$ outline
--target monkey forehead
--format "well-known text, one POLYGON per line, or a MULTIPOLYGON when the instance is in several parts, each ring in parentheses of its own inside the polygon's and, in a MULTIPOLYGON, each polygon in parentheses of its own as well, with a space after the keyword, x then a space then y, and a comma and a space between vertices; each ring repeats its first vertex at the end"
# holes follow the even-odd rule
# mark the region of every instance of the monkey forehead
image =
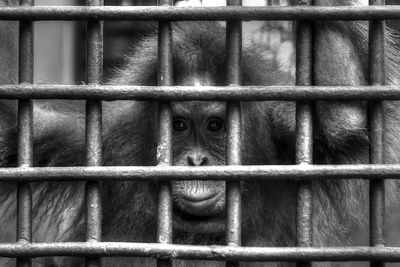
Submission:
POLYGON ((199 116, 199 115, 224 117, 226 112, 226 102, 208 101, 183 101, 181 102, 172 102, 171 105, 172 111, 174 115, 178 115, 188 117, 199 116))

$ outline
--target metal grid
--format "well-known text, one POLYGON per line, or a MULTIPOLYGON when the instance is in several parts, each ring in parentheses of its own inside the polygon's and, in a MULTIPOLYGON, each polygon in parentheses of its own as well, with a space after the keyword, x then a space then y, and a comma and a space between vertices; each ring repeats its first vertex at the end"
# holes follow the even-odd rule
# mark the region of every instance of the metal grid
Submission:
POLYGON ((129 256, 158 257, 158 266, 171 266, 171 258, 227 260, 228 265, 237 265, 238 260, 255 261, 297 261, 300 266, 310 266, 310 261, 371 261, 373 266, 383 266, 383 262, 400 261, 400 248, 385 247, 383 237, 384 201, 384 179, 399 179, 400 164, 382 165, 383 114, 381 100, 400 100, 400 90, 395 86, 384 86, 384 22, 379 20, 400 18, 400 6, 384 7, 384 0, 370 0, 371 7, 311 7, 312 0, 301 1, 306 6, 283 8, 279 7, 257 8, 238 7, 242 0, 230 0, 225 8, 168 8, 171 0, 160 0, 161 7, 138 8, 134 7, 101 7, 103 0, 87 0, 88 7, 29 7, 33 0, 21 0, 22 7, 0 7, 0 20, 20 20, 20 56, 19 85, 0 85, 0 94, 3 98, 19 98, 18 168, 0 169, 0 181, 18 181, 18 243, 0 244, 0 257, 17 257, 17 266, 31 266, 31 257, 52 256, 86 256, 88 266, 99 266, 101 256, 129 256), (371 179, 370 193, 371 227, 370 247, 337 247, 321 248, 311 247, 312 203, 310 181, 321 179, 371 179), (159 117, 160 125, 157 152, 158 167, 98 167, 101 163, 101 99, 151 99, 160 101, 159 117), (297 248, 266 247, 241 247, 240 232, 241 197, 239 179, 276 179, 299 180, 297 218, 297 248), (310 100, 354 99, 375 100, 370 103, 371 165, 312 166, 312 104, 310 100), (374 20, 370 27, 370 76, 373 87, 359 86, 336 86, 332 87, 312 86, 312 49, 313 37, 311 20, 362 20, 374 20), (227 163, 234 166, 189 167, 171 166, 171 115, 168 100, 213 100, 228 100, 228 132, 227 163), (241 20, 301 20, 298 25, 297 69, 296 86, 272 87, 240 87, 241 57, 241 20), (157 87, 135 86, 100 86, 102 78, 102 20, 124 20, 159 20, 159 74, 157 87), (56 167, 32 168, 32 103, 30 98, 87 99, 86 131, 87 145, 87 167, 56 167), (240 166, 240 107, 239 100, 298 100, 297 111, 296 166, 240 166), (200 89, 188 86, 182 87, 172 87, 172 45, 171 20, 227 20, 227 87, 206 86, 200 89), (160 181, 159 198, 158 243, 139 243, 101 242, 101 204, 99 182, 106 179, 141 180, 150 178, 160 181), (226 246, 172 245, 172 209, 170 179, 178 180, 201 179, 227 180, 227 221, 226 246), (32 20, 87 20, 88 36, 88 68, 87 86, 47 85, 32 85, 33 41, 32 20), (45 180, 86 181, 87 242, 51 243, 32 243, 32 199, 28 182, 45 180))

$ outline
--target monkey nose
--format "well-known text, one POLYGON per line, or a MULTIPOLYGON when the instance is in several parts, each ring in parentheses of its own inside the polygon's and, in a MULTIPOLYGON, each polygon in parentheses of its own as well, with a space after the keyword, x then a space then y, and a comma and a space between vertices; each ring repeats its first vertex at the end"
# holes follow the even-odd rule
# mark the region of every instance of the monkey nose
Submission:
POLYGON ((195 155, 189 155, 188 158, 188 165, 191 166, 201 166, 206 165, 206 164, 208 160, 206 156, 197 154, 195 155))

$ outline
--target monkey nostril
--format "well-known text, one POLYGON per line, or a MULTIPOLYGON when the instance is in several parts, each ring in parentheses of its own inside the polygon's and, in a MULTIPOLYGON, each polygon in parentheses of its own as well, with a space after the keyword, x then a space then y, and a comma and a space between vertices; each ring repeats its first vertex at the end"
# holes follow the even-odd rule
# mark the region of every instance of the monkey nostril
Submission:
POLYGON ((208 158, 204 156, 188 156, 188 165, 191 166, 199 166, 206 165, 208 160, 208 158))

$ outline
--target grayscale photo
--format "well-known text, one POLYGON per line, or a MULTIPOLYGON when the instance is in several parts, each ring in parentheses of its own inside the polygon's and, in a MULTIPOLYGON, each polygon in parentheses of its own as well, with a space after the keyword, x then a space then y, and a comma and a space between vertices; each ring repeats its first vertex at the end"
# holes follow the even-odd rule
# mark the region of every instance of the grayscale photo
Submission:
POLYGON ((400 267, 400 0, 0 0, 0 267, 262 267, 400 267))

